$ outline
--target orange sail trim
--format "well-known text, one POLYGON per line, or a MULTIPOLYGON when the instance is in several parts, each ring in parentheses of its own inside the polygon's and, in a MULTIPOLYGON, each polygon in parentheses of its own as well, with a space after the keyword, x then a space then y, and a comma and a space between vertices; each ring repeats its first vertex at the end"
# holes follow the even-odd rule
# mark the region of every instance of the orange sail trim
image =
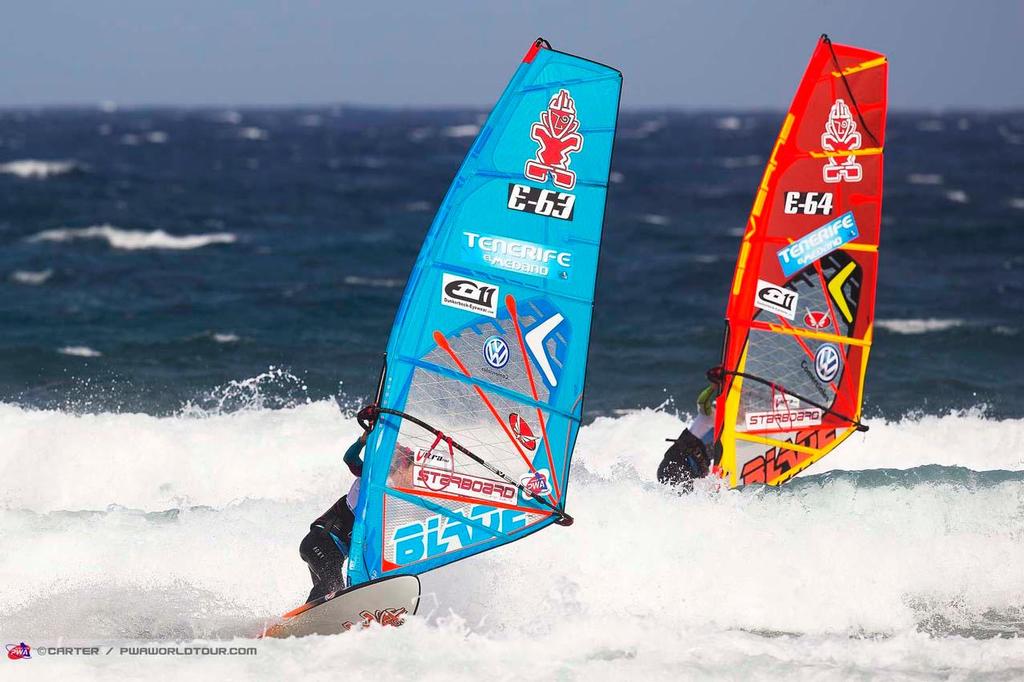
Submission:
POLYGON ((865 372, 872 339, 881 213, 888 63, 884 55, 856 47, 834 44, 824 37, 817 46, 781 128, 756 193, 741 244, 726 312, 726 332, 722 354, 723 386, 716 403, 716 437, 721 448, 719 466, 731 486, 747 483, 780 484, 820 459, 859 429, 865 372))

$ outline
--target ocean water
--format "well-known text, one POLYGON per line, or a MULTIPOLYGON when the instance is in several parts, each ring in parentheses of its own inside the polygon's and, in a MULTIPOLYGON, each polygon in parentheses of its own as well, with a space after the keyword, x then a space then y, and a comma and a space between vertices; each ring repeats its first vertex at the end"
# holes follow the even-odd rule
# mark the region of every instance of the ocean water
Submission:
MULTIPOLYGON (((423 576, 426 598, 420 615, 401 629, 258 644, 255 657, 56 657, 4 663, 4 673, 173 679, 267 677, 438 679, 675 679, 1018 678, 1024 675, 1024 188, 1024 113, 897 113, 890 118, 876 338, 865 391, 870 428, 781 490, 718 491, 709 485, 681 498, 653 481, 666 437, 678 434, 720 346, 725 295, 746 215, 781 118, 779 113, 625 112, 617 141, 595 313, 586 412, 573 466, 569 508, 578 522, 423 576)), ((291 110, 25 110, 0 112, 0 632, 5 643, 246 643, 265 621, 303 600, 309 578, 296 550, 306 527, 350 482, 339 456, 358 428, 337 412, 334 394, 356 409, 373 390, 390 324, 422 236, 482 117, 479 111, 291 110)))

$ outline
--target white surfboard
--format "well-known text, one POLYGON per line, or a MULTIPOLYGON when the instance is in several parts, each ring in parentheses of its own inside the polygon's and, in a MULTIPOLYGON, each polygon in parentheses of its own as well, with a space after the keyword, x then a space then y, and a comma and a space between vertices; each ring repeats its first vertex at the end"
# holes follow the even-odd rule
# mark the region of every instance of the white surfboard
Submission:
POLYGON ((266 624, 260 636, 277 638, 298 637, 316 634, 330 635, 370 626, 375 623, 385 626, 401 626, 406 616, 415 614, 419 605, 420 585, 418 577, 410 575, 401 575, 364 583, 355 587, 329 594, 322 598, 303 605, 283 615, 279 622, 266 624))

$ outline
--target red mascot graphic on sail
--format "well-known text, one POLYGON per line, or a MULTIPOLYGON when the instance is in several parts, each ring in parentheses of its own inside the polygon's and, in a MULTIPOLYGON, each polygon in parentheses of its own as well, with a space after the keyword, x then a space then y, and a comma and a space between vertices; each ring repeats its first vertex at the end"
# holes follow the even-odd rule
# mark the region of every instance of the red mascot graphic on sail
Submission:
POLYGON ((568 169, 570 162, 569 154, 582 150, 584 138, 578 131, 580 126, 576 113, 575 103, 568 90, 562 89, 550 99, 547 110, 540 113, 540 120, 532 125, 531 138, 538 143, 539 147, 535 158, 527 161, 525 165, 524 174, 529 179, 540 182, 547 181, 549 173, 555 186, 569 190, 574 188, 576 181, 576 173, 568 169))
MULTIPOLYGON (((828 120, 821 138, 821 147, 828 152, 842 152, 860 150, 862 139, 848 107, 843 99, 837 99, 831 107, 828 120)), ((823 179, 826 183, 859 182, 862 178, 862 166, 858 163, 855 155, 844 157, 829 157, 823 169, 823 179)))

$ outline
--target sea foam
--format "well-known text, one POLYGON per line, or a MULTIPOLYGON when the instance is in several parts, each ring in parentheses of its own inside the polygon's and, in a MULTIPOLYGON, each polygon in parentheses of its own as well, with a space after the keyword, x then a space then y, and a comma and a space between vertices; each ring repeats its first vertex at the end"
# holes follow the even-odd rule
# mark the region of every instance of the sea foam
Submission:
POLYGON ((84 239, 93 239, 104 240, 114 249, 129 250, 162 249, 167 250, 190 250, 217 244, 230 244, 237 241, 237 236, 229 232, 188 235, 174 235, 161 230, 148 231, 124 229, 110 224, 104 224, 82 228, 62 228, 46 230, 28 238, 32 242, 67 242, 84 239))
MULTIPOLYGON (((780 489, 717 490, 710 480, 683 497, 653 481, 666 436, 675 436, 687 419, 655 410, 639 410, 582 427, 566 507, 576 520, 571 528, 552 527, 512 545, 424 574, 421 613, 404 627, 335 637, 258 643, 258 658, 192 658, 188 670, 240 676, 258 661, 261 674, 284 676, 309 665, 323 671, 343 660, 347 675, 412 679, 432 671, 454 680, 499 669, 518 678, 536 674, 537 660, 564 672, 567 679, 678 679, 679 674, 769 679, 783 670, 814 679, 996 673, 1010 676, 1024 665, 1024 642, 1019 639, 963 639, 1013 631, 1024 591, 1024 547, 1019 540, 1024 476, 1009 472, 967 483, 942 477, 916 481, 916 468, 891 484, 865 486, 849 475, 807 478, 780 489)), ((265 620, 298 604, 308 588, 308 573, 296 549, 310 522, 347 489, 352 480, 339 456, 359 430, 328 402, 319 402, 285 409, 160 418, 137 414, 73 414, 0 405, 0 429, 8 445, 0 453, 0 534, 17 539, 17 551, 0 553, 0 603, 9 637, 35 644, 59 641, 194 640, 253 636, 265 620)), ((888 466, 940 461, 955 450, 963 467, 1024 467, 1007 459, 1020 451, 1024 420, 993 421, 976 414, 876 421, 859 442, 843 444, 853 459, 877 456, 888 466), (1002 455, 983 452, 1000 443, 1002 455)), ((65 675, 89 676, 98 663, 82 657, 63 660, 65 675)), ((160 661, 162 675, 185 670, 177 657, 160 661)), ((130 670, 130 657, 111 657, 104 669, 130 670)))
POLYGON ((956 319, 938 319, 934 318, 922 319, 911 318, 907 319, 881 319, 876 321, 877 326, 890 332, 898 334, 911 335, 945 331, 964 325, 964 320, 956 319))
POLYGON ((11 174, 22 178, 41 179, 67 174, 82 167, 74 160, 44 160, 26 159, 7 162, 0 165, 0 173, 11 174))
POLYGON ((53 273, 52 269, 38 271, 18 270, 11 272, 10 279, 16 283, 33 286, 38 286, 43 284, 50 279, 53 273))

